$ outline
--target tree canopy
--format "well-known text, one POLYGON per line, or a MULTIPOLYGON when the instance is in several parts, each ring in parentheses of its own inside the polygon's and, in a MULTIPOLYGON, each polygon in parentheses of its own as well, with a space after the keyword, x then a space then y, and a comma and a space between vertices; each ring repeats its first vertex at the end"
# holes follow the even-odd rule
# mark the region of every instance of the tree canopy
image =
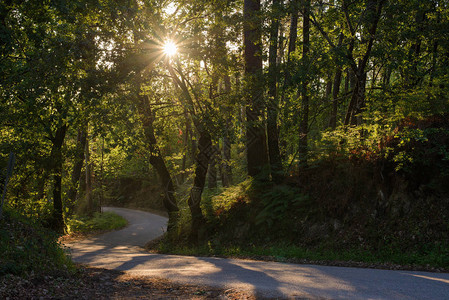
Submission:
POLYGON ((373 150, 407 117, 423 118, 448 112, 449 4, 446 0, 409 1, 367 0, 360 1, 346 0, 213 0, 153 0, 131 1, 97 0, 75 1, 34 1, 8 0, 0 3, 0 129, 0 163, 3 171, 10 151, 17 155, 15 174, 8 189, 7 203, 59 230, 64 229, 64 220, 77 209, 92 212, 107 198, 108 183, 122 176, 144 178, 159 181, 162 206, 169 212, 171 229, 178 222, 186 196, 192 220, 191 239, 200 239, 205 221, 201 201, 205 187, 228 186, 251 176, 263 182, 278 182, 302 172, 301 168, 318 159, 337 153, 348 153, 355 148, 373 150))

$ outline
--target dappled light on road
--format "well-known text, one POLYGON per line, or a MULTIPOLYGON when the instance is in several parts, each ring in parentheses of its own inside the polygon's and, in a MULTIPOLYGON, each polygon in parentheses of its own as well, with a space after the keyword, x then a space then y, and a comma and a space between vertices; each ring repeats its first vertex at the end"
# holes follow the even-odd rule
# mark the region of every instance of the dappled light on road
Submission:
POLYGON ((166 222, 164 218, 146 213, 136 212, 139 217, 134 216, 131 210, 117 210, 113 210, 128 219, 130 223, 128 227, 119 231, 111 232, 70 245, 74 261, 96 267, 125 271, 133 275, 159 277, 168 279, 179 283, 238 289, 250 292, 262 297, 287 297, 337 299, 445 299, 449 293, 449 274, 437 274, 422 272, 410 272, 355 268, 304 265, 270 262, 262 262, 247 260, 153 254, 145 252, 142 246, 149 241, 148 236, 154 238, 163 233, 160 224, 166 222), (153 217, 159 221, 151 221, 146 229, 141 221, 153 217))
MULTIPOLYGON (((448 284, 449 284, 449 279, 443 278, 439 278, 438 275, 428 276, 421 275, 415 274, 404 273, 404 274, 420 278, 431 280, 442 282, 448 284)), ((449 298, 449 293, 448 296, 449 298)))

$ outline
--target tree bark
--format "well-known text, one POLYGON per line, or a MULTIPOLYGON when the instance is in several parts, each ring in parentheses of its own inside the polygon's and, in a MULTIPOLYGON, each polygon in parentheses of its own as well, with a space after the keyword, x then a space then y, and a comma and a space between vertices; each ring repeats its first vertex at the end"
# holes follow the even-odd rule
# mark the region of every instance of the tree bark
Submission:
POLYGON ((175 193, 175 188, 170 174, 164 161, 157 143, 156 137, 155 136, 153 123, 154 121, 154 117, 149 103, 147 97, 141 95, 139 96, 140 102, 139 108, 146 142, 149 149, 150 159, 150 163, 155 169, 161 181, 161 185, 164 192, 163 204, 169 216, 168 227, 167 231, 171 231, 177 223, 179 211, 174 193, 175 193))
MULTIPOLYGON (((287 55, 287 61, 285 65, 284 72, 284 77, 283 86, 281 90, 280 103, 284 105, 286 91, 293 86, 292 77, 291 54, 296 51, 297 31, 297 27, 299 11, 299 0, 291 0, 289 9, 291 14, 290 23, 290 28, 288 40, 287 55)), ((288 141, 284 139, 280 139, 279 142, 281 146, 284 150, 281 154, 281 161, 286 161, 288 152, 285 149, 289 148, 288 141)), ((287 110, 283 110, 282 119, 286 120, 289 118, 287 110)))
POLYGON ((217 188, 217 164, 218 158, 216 154, 219 153, 214 144, 214 146, 212 146, 216 149, 213 152, 214 154, 210 159, 207 176, 208 187, 209 189, 213 189, 217 188))
POLYGON ((277 56, 279 32, 279 15, 282 3, 282 0, 273 0, 272 7, 273 14, 270 35, 269 58, 268 87, 267 125, 267 129, 268 149, 272 179, 276 182, 280 182, 283 176, 281 159, 279 145, 279 132, 277 121, 278 118, 279 102, 277 91, 278 74, 277 61, 277 56))
POLYGON ((88 134, 88 128, 87 131, 87 135, 84 154, 85 154, 85 200, 87 203, 87 213, 92 216, 95 211, 92 195, 92 164, 90 156, 90 148, 88 134))
POLYGON ((190 242, 197 243, 203 238, 205 221, 201 208, 201 200, 202 194, 205 184, 208 167, 211 158, 213 154, 212 140, 210 134, 206 131, 200 131, 199 133, 200 137, 198 143, 198 151, 196 157, 196 162, 194 182, 189 196, 188 203, 192 216, 192 220, 190 236, 190 242))
MULTIPOLYGON (((340 90, 340 87, 342 79, 342 68, 339 64, 337 66, 334 78, 332 92, 332 109, 331 116, 329 122, 329 126, 333 129, 337 128, 336 127, 338 110, 338 98, 340 90)), ((344 38, 343 34, 340 34, 338 43, 338 47, 341 47, 344 38)))
MULTIPOLYGON (((231 142, 230 135, 232 123, 231 124, 231 119, 229 116, 229 112, 225 112, 227 113, 226 125, 223 133, 222 142, 222 167, 221 165, 222 183, 223 187, 227 187, 232 185, 232 171, 230 163, 231 157, 231 142)), ((224 78, 225 92, 230 95, 231 92, 231 83, 229 75, 226 74, 224 78)))
POLYGON ((184 151, 182 161, 181 171, 182 171, 180 178, 181 182, 185 182, 183 181, 187 178, 186 173, 187 164, 191 165, 193 159, 191 158, 193 157, 192 153, 194 153, 194 149, 196 149, 196 146, 192 145, 192 139, 191 128, 190 119, 189 119, 187 110, 184 110, 185 124, 185 129, 183 133, 183 137, 184 151))
POLYGON ((73 214, 76 202, 78 188, 81 176, 84 159, 84 153, 86 141, 86 136, 87 136, 85 128, 78 130, 76 149, 74 166, 72 171, 71 178, 71 185, 68 192, 68 197, 67 195, 68 200, 67 207, 68 211, 67 213, 69 216, 73 214))
POLYGON ((367 3, 367 18, 372 20, 368 30, 369 38, 367 48, 363 56, 356 65, 352 57, 352 53, 348 54, 352 60, 352 66, 354 70, 356 82, 348 108, 346 115, 344 124, 348 126, 349 122, 354 125, 362 123, 360 114, 364 108, 365 102, 365 95, 366 73, 365 69, 371 54, 371 51, 374 43, 375 37, 383 6, 386 0, 369 0, 367 3))
MULTIPOLYGON (((309 109, 308 78, 303 78, 301 85, 301 94, 302 98, 301 117, 299 129, 299 157, 301 164, 307 163, 308 143, 308 127, 309 109)), ((304 0, 303 15, 303 68, 307 68, 309 62, 310 40, 310 24, 309 20, 310 8, 310 0, 304 0)))
POLYGON ((62 170, 63 166, 62 147, 63 146, 67 129, 67 125, 63 125, 58 127, 52 140, 52 151, 51 149, 52 168, 54 185, 53 188, 53 215, 52 226, 55 231, 62 233, 64 229, 63 209, 62 198, 62 170))
POLYGON ((337 67, 336 73, 334 78, 332 92, 332 110, 331 117, 329 122, 329 126, 333 129, 337 128, 336 127, 336 125, 338 110, 338 100, 340 88, 342 77, 342 71, 341 67, 337 67))
POLYGON ((225 134, 223 137, 222 152, 222 183, 223 187, 228 187, 232 185, 233 184, 232 175, 232 169, 230 164, 231 156, 231 142, 228 135, 225 134))
POLYGON ((261 6, 259 0, 244 0, 244 50, 245 74, 248 84, 246 115, 247 124, 246 130, 247 164, 249 176, 259 176, 266 177, 264 169, 268 162, 268 157, 265 130, 262 120, 263 116, 263 88, 261 79, 262 75, 261 22, 259 15, 261 6))
POLYGON ((198 149, 196 157, 196 161, 194 183, 190 193, 188 203, 191 213, 192 219, 190 237, 190 241, 196 243, 202 238, 201 231, 204 228, 205 220, 201 210, 201 200, 202 194, 205 184, 208 167, 211 158, 214 154, 214 149, 212 146, 212 137, 205 127, 206 121, 200 119, 195 110, 195 106, 193 99, 185 82, 184 77, 179 68, 178 73, 183 80, 178 77, 172 66, 168 63, 167 67, 174 81, 178 85, 182 92, 183 97, 181 97, 182 104, 188 109, 199 135, 198 145, 198 149))

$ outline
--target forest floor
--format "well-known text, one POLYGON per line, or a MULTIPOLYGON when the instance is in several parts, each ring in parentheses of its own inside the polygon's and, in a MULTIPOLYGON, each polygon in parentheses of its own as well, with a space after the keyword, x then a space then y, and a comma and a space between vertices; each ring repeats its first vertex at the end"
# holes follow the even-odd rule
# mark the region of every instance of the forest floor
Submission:
MULTIPOLYGON (((0 277, 0 299, 7 299, 101 299, 243 299, 251 300, 256 298, 249 293, 233 289, 226 290, 217 288, 195 285, 178 284, 162 278, 131 275, 121 271, 90 267, 82 264, 76 264, 76 273, 64 272, 49 274, 30 274, 26 276, 5 275, 0 277)), ((107 232, 105 231, 97 231, 88 233, 75 233, 60 237, 60 243, 72 243, 107 232)))
POLYGON ((78 265, 76 274, 31 275, 24 277, 9 275, 0 277, 0 298, 5 299, 115 299, 255 299, 255 297, 247 293, 235 290, 226 290, 202 286, 176 284, 164 279, 158 278, 153 278, 129 275, 124 272, 84 266, 78 265))
MULTIPOLYGON (((22 273, 9 272, 4 263, 6 252, 0 252, 4 256, 0 256, 0 299, 126 299, 250 299, 255 299, 252 295, 236 290, 213 288, 200 285, 178 284, 157 276, 145 277, 126 273, 121 271, 90 267, 86 265, 75 264, 73 268, 65 266, 59 269, 43 270, 39 267, 27 269, 22 273)), ((17 227, 13 232, 15 236, 24 233, 35 234, 27 237, 28 242, 33 237, 33 241, 44 238, 24 224, 24 219, 16 220, 11 218, 4 224, 17 227)), ((76 233, 63 236, 59 239, 59 243, 74 243, 108 232, 105 230, 76 233)), ((14 261, 15 266, 22 260, 27 260, 28 251, 21 259, 14 261)), ((42 253, 46 253, 43 244, 35 243, 42 253)), ((13 246, 21 249, 25 247, 21 243, 13 246)), ((22 253, 15 253, 16 257, 22 253)))

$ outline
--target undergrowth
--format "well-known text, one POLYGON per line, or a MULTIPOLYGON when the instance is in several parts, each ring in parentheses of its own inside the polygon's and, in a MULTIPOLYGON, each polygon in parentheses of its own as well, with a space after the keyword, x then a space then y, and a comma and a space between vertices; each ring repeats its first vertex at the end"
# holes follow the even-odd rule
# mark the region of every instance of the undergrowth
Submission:
POLYGON ((233 258, 245 258, 283 262, 313 263, 334 265, 351 266, 395 268, 401 266, 407 269, 415 269, 449 271, 449 245, 434 248, 425 253, 392 251, 392 248, 379 249, 375 251, 359 248, 345 249, 332 249, 325 247, 310 248, 296 245, 287 245, 280 243, 268 245, 243 245, 239 244, 215 245, 210 242, 204 244, 195 246, 181 245, 175 245, 163 242, 159 246, 159 251, 165 253, 171 253, 181 255, 204 256, 213 256, 233 258))
POLYGON ((42 273, 67 272, 74 271, 74 266, 61 245, 58 242, 58 236, 53 232, 45 228, 39 223, 27 218, 6 207, 3 213, 3 217, 0 221, 0 277, 7 274, 22 275, 33 273, 38 274, 42 273))
MULTIPOLYGON (((281 261, 286 259, 320 261, 342 260, 381 264, 388 263, 431 267, 449 270, 449 192, 447 183, 449 179, 449 122, 447 116, 435 116, 424 120, 405 120, 396 128, 391 136, 378 136, 375 143, 354 145, 347 143, 329 142, 326 154, 313 159, 297 173, 292 174, 279 184, 268 181, 262 182, 250 179, 226 189, 206 190, 203 196, 202 207, 207 222, 206 227, 207 234, 196 245, 189 244, 186 239, 176 239, 176 235, 162 241, 158 248, 162 252, 193 255, 210 255, 248 257, 268 256, 281 261)), ((182 217, 181 236, 185 237, 189 218, 182 217)))
POLYGON ((86 216, 78 216, 76 215, 70 218, 66 221, 67 229, 67 233, 81 232, 84 233, 95 231, 112 230, 123 228, 127 225, 127 220, 113 212, 105 212, 101 213, 97 212, 92 217, 86 216))

